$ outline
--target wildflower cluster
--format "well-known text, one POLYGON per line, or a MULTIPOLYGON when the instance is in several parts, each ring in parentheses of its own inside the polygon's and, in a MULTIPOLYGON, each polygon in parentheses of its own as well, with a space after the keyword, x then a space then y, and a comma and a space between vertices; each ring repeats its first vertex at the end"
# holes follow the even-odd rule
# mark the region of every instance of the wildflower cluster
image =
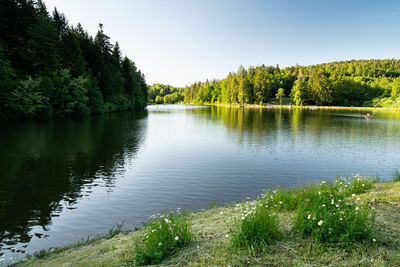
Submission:
POLYGON ((353 194, 359 194, 364 193, 368 190, 372 188, 374 182, 375 183, 376 182, 374 178, 364 177, 362 177, 358 175, 349 178, 343 177, 336 179, 336 186, 340 192, 343 192, 348 194, 346 195, 353 194))
POLYGON ((170 213, 167 215, 162 215, 158 214, 151 216, 146 224, 144 233, 140 241, 136 244, 135 249, 136 253, 135 257, 135 261, 137 265, 158 264, 165 258, 178 252, 182 248, 186 246, 190 243, 192 236, 191 227, 191 223, 186 213, 181 214, 179 210, 175 213, 170 213))
POLYGON ((304 236, 311 236, 320 242, 333 243, 351 243, 372 240, 370 237, 373 229, 374 214, 373 214, 371 205, 362 203, 360 198, 356 197, 356 192, 365 192, 366 188, 372 187, 372 181, 367 178, 362 178, 357 176, 350 179, 338 179, 335 184, 320 183, 319 191, 313 193, 304 204, 299 207, 297 217, 294 228, 304 236))
POLYGON ((280 237, 279 224, 278 217, 276 211, 278 209, 278 205, 273 203, 274 193, 271 191, 262 197, 264 198, 241 204, 240 220, 236 221, 235 228, 232 232, 233 234, 232 243, 234 247, 239 247, 258 248, 272 243, 280 237))
POLYGON ((257 247, 269 244, 280 237, 277 212, 282 211, 297 210, 297 218, 293 230, 304 236, 311 236, 320 242, 329 243, 351 243, 372 240, 371 236, 374 218, 373 208, 368 204, 364 204, 356 194, 364 193, 373 186, 374 179, 355 176, 351 178, 338 178, 334 183, 323 181, 318 184, 312 184, 290 189, 279 188, 274 190, 268 189, 257 200, 243 203, 241 207, 240 218, 236 223, 236 227, 232 241, 234 246, 239 247, 245 246, 250 247, 257 247))

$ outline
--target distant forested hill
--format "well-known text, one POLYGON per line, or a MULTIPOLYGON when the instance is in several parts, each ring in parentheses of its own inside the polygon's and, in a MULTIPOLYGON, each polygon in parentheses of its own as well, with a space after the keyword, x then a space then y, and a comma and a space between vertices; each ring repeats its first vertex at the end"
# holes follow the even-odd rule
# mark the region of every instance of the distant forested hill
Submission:
POLYGON ((283 92, 285 97, 290 97, 290 103, 297 105, 315 104, 320 105, 361 106, 377 106, 400 107, 400 60, 392 59, 388 60, 356 60, 336 62, 309 66, 301 66, 287 67, 282 69, 277 66, 261 66, 245 68, 241 66, 236 73, 229 73, 225 79, 194 83, 184 89, 183 95, 185 103, 215 103, 238 104, 258 104, 276 101, 277 94, 283 92))
POLYGON ((76 26, 69 25, 66 17, 55 9, 50 15, 42 0, 0 0, 0 116, 8 118, 21 118, 77 116, 92 113, 100 113, 126 110, 136 108, 144 108, 147 101, 147 87, 144 75, 136 67, 134 62, 127 57, 123 58, 118 43, 110 44, 110 38, 105 33, 101 23, 96 36, 92 37, 84 30, 80 24, 76 26))
POLYGON ((172 86, 168 85, 158 84, 154 84, 148 87, 149 104, 150 103, 163 104, 173 104, 183 102, 184 98, 183 94, 184 90, 183 88, 176 88, 172 86))

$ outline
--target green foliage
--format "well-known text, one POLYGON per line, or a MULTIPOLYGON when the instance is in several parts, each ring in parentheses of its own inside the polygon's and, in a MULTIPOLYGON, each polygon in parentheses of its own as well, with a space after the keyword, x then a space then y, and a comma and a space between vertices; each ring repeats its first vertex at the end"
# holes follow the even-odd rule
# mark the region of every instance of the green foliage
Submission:
POLYGON ((155 101, 156 104, 163 104, 164 102, 164 98, 160 96, 156 96, 155 101))
POLYGON ((278 91, 275 96, 276 96, 276 99, 280 101, 280 105, 282 105, 282 101, 283 97, 285 97, 284 89, 283 88, 279 88, 278 91))
POLYGON ((9 112, 5 109, 5 108, 10 97, 11 97, 11 93, 15 87, 16 85, 15 81, 14 81, 16 77, 15 71, 11 68, 9 61, 5 59, 1 45, 0 46, 0 114, 5 114, 9 112))
POLYGON ((240 220, 235 223, 234 227, 231 231, 232 236, 232 245, 237 248, 246 247, 251 250, 260 248, 267 245, 271 244, 280 238, 281 234, 279 230, 279 223, 278 218, 273 206, 269 202, 269 198, 266 198, 261 201, 255 201, 243 203, 241 209, 240 220))
POLYGON ((69 25, 66 17, 55 9, 50 17, 43 2, 24 0, 20 1, 4 1, 0 3, 0 15, 1 19, 0 32, 0 116, 7 118, 15 117, 20 118, 30 118, 56 116, 79 116, 91 113, 98 113, 127 110, 137 108, 145 108, 147 101, 147 87, 144 75, 136 67, 133 61, 126 57, 122 61, 122 54, 118 43, 112 45, 101 24, 95 38, 89 36, 79 23, 76 28, 69 25))
POLYGON ((291 211, 297 209, 303 202, 320 189, 320 185, 314 184, 306 185, 293 188, 283 189, 285 188, 277 188, 273 190, 267 189, 262 196, 263 199, 268 202, 270 207, 278 211, 291 211))
POLYGON ((351 194, 359 194, 364 193, 368 190, 372 188, 374 183, 376 182, 376 178, 363 177, 356 175, 357 176, 353 176, 351 179, 341 178, 336 180, 337 185, 336 185, 340 190, 340 188, 346 193, 345 196, 349 196, 351 194))
MULTIPOLYGON (((256 104, 270 102, 272 97, 277 96, 278 90, 282 88, 284 95, 290 96, 296 105, 312 104, 323 105, 362 106, 362 105, 391 106, 395 107, 400 106, 399 92, 400 84, 400 60, 358 60, 335 62, 304 67, 302 66, 288 67, 280 70, 279 66, 273 67, 264 65, 255 67, 251 66, 246 70, 243 66, 239 67, 238 71, 229 73, 225 79, 194 83, 184 88, 182 93, 185 103, 213 103, 236 104, 256 104), (386 103, 378 102, 383 98, 391 97, 386 103)), ((158 95, 163 97, 167 93, 153 90, 149 101, 153 103, 158 95)), ((283 94, 281 89, 279 95, 283 94)))
POLYGON ((137 265, 157 264, 167 257, 175 254, 180 250, 188 245, 192 239, 191 222, 189 219, 188 214, 177 212, 159 216, 153 215, 145 226, 145 232, 139 243, 135 243, 135 261, 137 265))
POLYGON ((346 243, 346 244, 362 242, 364 241, 368 242, 372 241, 371 235, 374 229, 373 227, 374 217, 371 206, 367 204, 363 204, 358 201, 350 200, 346 199, 345 195, 338 193, 334 194, 329 191, 321 191, 313 195, 302 205, 298 208, 297 218, 294 229, 304 236, 312 236, 316 241, 326 243, 346 243))
POLYGON ((295 105, 299 106, 303 105, 304 100, 308 98, 308 92, 307 83, 305 79, 304 78, 300 78, 295 81, 295 82, 291 92, 291 97, 292 97, 295 104, 295 105))
POLYGON ((397 108, 399 108, 400 106, 400 96, 396 97, 397 98, 390 97, 376 98, 371 101, 372 104, 371 105, 378 107, 397 108))
POLYGON ((393 181, 400 182, 400 172, 397 168, 393 173, 393 181))
POLYGON ((356 198, 356 194, 364 193, 371 188, 375 180, 367 177, 355 176, 349 179, 343 178, 337 179, 334 184, 322 182, 320 185, 313 185, 314 189, 299 206, 294 229, 303 236, 310 236, 319 242, 326 243, 332 243, 351 244, 361 242, 370 242, 373 240, 371 236, 374 230, 374 214, 371 206, 361 202, 360 198, 356 198))
POLYGON ((233 234, 232 243, 233 247, 246 247, 252 250, 272 243, 280 237, 279 222, 277 215, 278 211, 286 211, 297 210, 297 216, 293 230, 306 238, 310 236, 320 243, 330 243, 351 244, 359 242, 368 242, 373 241, 371 236, 374 231, 374 214, 371 206, 362 202, 356 195, 367 191, 372 188, 375 178, 355 176, 351 178, 339 178, 333 183, 323 181, 318 184, 312 184, 290 189, 278 188, 274 190, 267 189, 261 197, 254 201, 243 203, 241 209, 240 220, 236 221, 231 232, 233 234))
POLYGON ((163 99, 164 104, 172 104, 182 102, 184 98, 182 94, 178 92, 173 92, 175 93, 165 95, 163 99))
POLYGON ((23 116, 29 118, 37 117, 44 112, 49 101, 47 97, 43 96, 43 92, 40 92, 40 86, 41 78, 33 79, 29 76, 28 79, 20 81, 16 89, 11 92, 9 97, 6 106, 15 116, 23 116))
POLYGON ((154 84, 149 87, 148 100, 150 103, 163 104, 173 104, 181 102, 185 101, 184 100, 183 88, 176 88, 169 85, 158 84, 154 84))
POLYGON ((53 81, 54 85, 54 89, 51 100, 54 111, 55 116, 85 115, 90 112, 88 105, 89 98, 88 95, 89 87, 88 79, 81 76, 74 79, 70 74, 68 70, 64 69, 55 75, 53 81))
POLYGON ((298 209, 301 205, 311 199, 317 192, 328 191, 334 194, 341 194, 345 197, 348 197, 357 194, 363 193, 372 188, 376 180, 375 178, 363 177, 357 175, 350 178, 341 177, 336 179, 334 183, 324 181, 319 184, 309 184, 286 189, 282 187, 277 188, 273 190, 269 189, 265 190, 262 196, 263 199, 268 198, 269 205, 278 211, 290 211, 298 209))

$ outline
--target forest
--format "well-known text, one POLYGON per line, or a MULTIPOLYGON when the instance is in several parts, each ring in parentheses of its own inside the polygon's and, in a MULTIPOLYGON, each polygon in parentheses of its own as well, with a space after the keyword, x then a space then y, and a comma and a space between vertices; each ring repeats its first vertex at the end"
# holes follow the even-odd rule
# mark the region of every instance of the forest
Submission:
POLYGON ((177 88, 170 85, 156 84, 154 84, 148 87, 148 94, 149 98, 148 99, 149 103, 162 104, 170 104, 179 103, 184 101, 184 89, 182 88, 177 88))
POLYGON ((66 17, 56 9, 50 14, 42 0, 1 0, 0 5, 0 118, 38 118, 80 116, 84 115, 144 108, 147 103, 148 94, 145 77, 132 60, 123 56, 118 43, 112 44, 109 37, 104 31, 103 25, 99 23, 99 30, 94 37, 90 36, 79 23, 75 26, 70 25, 66 17))
POLYGON ((175 99, 183 99, 182 103, 218 103, 240 105, 251 104, 280 103, 284 97, 286 104, 301 105, 363 106, 392 107, 400 107, 400 60, 390 59, 386 60, 358 60, 344 61, 308 66, 298 66, 282 68, 278 66, 250 66, 247 70, 241 65, 236 72, 232 72, 224 79, 193 83, 177 93, 182 95, 175 99))

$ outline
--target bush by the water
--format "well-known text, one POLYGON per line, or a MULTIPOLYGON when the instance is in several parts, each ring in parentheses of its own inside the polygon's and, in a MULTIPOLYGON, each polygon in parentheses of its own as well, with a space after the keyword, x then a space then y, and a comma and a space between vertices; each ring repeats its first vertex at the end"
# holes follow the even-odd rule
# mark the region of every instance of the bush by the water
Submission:
POLYGON ((173 255, 189 244, 192 238, 191 223, 189 216, 185 213, 180 214, 179 210, 177 213, 170 213, 167 215, 153 215, 146 224, 144 234, 141 240, 136 244, 135 249, 136 254, 135 257, 135 261, 137 265, 157 264, 167 257, 173 255))
POLYGON ((374 214, 372 208, 369 204, 362 203, 360 199, 356 198, 356 194, 361 194, 372 188, 375 179, 366 177, 364 178, 358 175, 351 178, 338 178, 335 183, 327 183, 323 181, 318 185, 314 185, 314 189, 312 192, 298 208, 297 218, 293 229, 297 231, 303 236, 312 236, 316 241, 324 243, 353 243, 373 240, 371 236, 373 230, 374 214))
POLYGON ((363 177, 357 175, 350 178, 337 178, 335 182, 322 182, 318 184, 311 184, 289 189, 279 188, 273 190, 267 189, 261 197, 254 201, 242 204, 240 219, 235 224, 232 241, 234 247, 241 247, 256 248, 270 244, 280 237, 278 211, 286 211, 297 210, 297 216, 293 230, 303 237, 311 237, 321 243, 336 243, 349 244, 357 242, 370 241, 374 240, 371 236, 373 231, 374 213, 372 208, 369 204, 365 204, 355 195, 363 193, 372 188, 375 178, 363 177))
POLYGON ((397 169, 396 169, 393 174, 393 181, 400 182, 400 171, 397 169))
POLYGON ((332 190, 321 190, 312 195, 304 204, 299 207, 295 224, 294 229, 298 231, 302 236, 312 236, 316 241, 324 243, 352 243, 372 240, 371 234, 373 230, 373 226, 374 216, 370 205, 361 203, 359 198, 356 199, 352 198, 348 199, 345 194, 332 192, 332 190))
POLYGON ((348 196, 352 194, 359 194, 364 193, 368 190, 372 188, 373 184, 376 182, 376 178, 372 177, 362 177, 358 175, 355 176, 351 178, 341 178, 336 180, 336 188, 337 188, 339 192, 343 192, 346 196, 348 196))
POLYGON ((372 188, 372 186, 376 179, 375 178, 363 177, 357 175, 350 178, 337 178, 334 184, 327 182, 320 184, 309 184, 286 189, 282 187, 277 188, 274 190, 266 189, 262 197, 267 198, 271 206, 275 208, 278 211, 290 211, 295 210, 308 199, 317 192, 323 190, 330 190, 336 194, 340 193, 349 196, 352 194, 358 194, 363 193, 372 188))
POLYGON ((263 200, 258 200, 242 204, 240 220, 236 222, 235 226, 231 231, 233 235, 232 242, 233 247, 246 247, 250 249, 256 249, 263 246, 268 245, 279 239, 280 236, 278 216, 272 206, 267 199, 263 200))

